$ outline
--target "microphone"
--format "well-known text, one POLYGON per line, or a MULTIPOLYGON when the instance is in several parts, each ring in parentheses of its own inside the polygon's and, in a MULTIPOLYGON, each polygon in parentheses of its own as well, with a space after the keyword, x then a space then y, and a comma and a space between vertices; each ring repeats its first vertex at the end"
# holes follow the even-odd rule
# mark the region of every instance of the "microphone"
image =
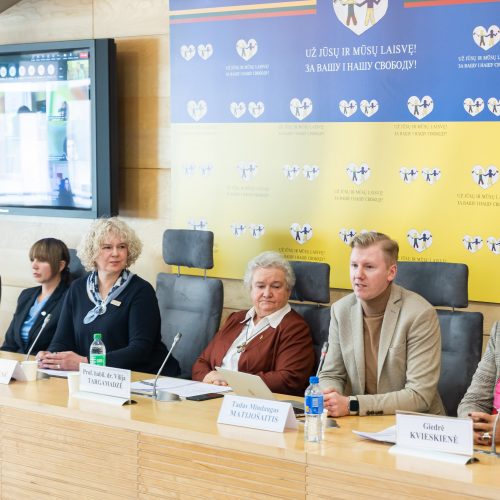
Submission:
POLYGON ((169 392, 165 390, 157 391, 157 383, 159 376, 177 344, 183 335, 179 331, 174 338, 172 345, 169 351, 156 375, 153 386, 153 399, 160 401, 175 401, 180 399, 178 395, 169 392))
POLYGON ((323 345, 321 350, 320 359, 317 371, 316 376, 319 376, 325 360, 325 358, 329 348, 329 343, 327 340, 323 345))
POLYGON ((25 360, 26 361, 28 360, 31 353, 41 334, 50 320, 51 316, 50 312, 45 318, 39 331, 36 337, 28 351, 26 355, 25 360))

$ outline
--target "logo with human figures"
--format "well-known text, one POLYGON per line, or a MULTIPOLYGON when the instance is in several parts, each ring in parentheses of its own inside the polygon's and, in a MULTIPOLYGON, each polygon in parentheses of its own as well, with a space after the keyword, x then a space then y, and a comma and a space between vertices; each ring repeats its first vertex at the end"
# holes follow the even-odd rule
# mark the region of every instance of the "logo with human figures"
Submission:
POLYGON ((407 103, 408 109, 413 116, 420 120, 424 118, 430 114, 433 110, 434 103, 432 98, 427 95, 421 98, 416 96, 412 96, 409 98, 407 103))
POLYGON ((431 185, 435 184, 441 177, 441 171, 439 168, 433 167, 435 168, 423 168, 422 171, 422 177, 424 178, 425 182, 431 185))
POLYGON ((497 168, 492 165, 488 167, 484 168, 479 165, 477 165, 472 168, 472 179, 477 185, 483 189, 487 189, 493 185, 498 181, 499 176, 499 172, 497 168))
POLYGON ((313 231, 311 226, 307 223, 302 225, 298 223, 292 223, 290 227, 290 233, 293 239, 298 243, 302 245, 311 239, 313 235, 313 231))
POLYGON ((196 49, 194 45, 190 44, 191 45, 182 45, 180 49, 181 56, 187 61, 190 61, 196 54, 196 49))
POLYGON ((352 229, 341 228, 338 234, 342 242, 349 246, 352 240, 356 234, 357 234, 355 229, 351 228, 352 229))
POLYGON ((483 239, 479 236, 475 236, 465 235, 463 238, 463 244, 466 250, 467 250, 471 253, 475 253, 483 247, 483 239))
POLYGON ((246 109, 246 104, 243 102, 231 102, 230 106, 230 110, 233 116, 238 119, 245 114, 247 107, 246 109))
POLYGON ((315 165, 304 165, 303 168, 303 174, 304 178, 310 181, 312 181, 316 179, 319 175, 320 171, 319 167, 315 165))
POLYGON ((333 8, 335 14, 340 22, 352 31, 357 35, 361 35, 366 31, 371 28, 385 16, 388 8, 388 0, 332 0, 333 8))
POLYGON ((355 114, 358 108, 358 103, 354 100, 350 100, 348 101, 344 99, 339 102, 339 108, 341 112, 345 117, 349 118, 354 114, 355 114))
POLYGON ((418 169, 417 169, 413 167, 401 167, 399 171, 400 176, 404 183, 409 184, 410 184, 417 179, 418 175, 418 169))
POLYGON ((194 219, 192 218, 188 220, 187 224, 190 229, 195 230, 207 230, 208 228, 208 224, 205 218, 198 219, 194 219))
POLYGON ((491 236, 487 238, 487 245, 490 251, 496 255, 500 255, 500 238, 496 238, 492 236, 491 236))
POLYGON ((360 185, 367 181, 371 175, 371 170, 369 166, 365 163, 358 165, 354 163, 350 163, 346 168, 346 172, 352 182, 357 185, 360 185))
POLYGON ((255 102, 251 101, 248 105, 248 110, 250 114, 253 118, 258 118, 264 113, 265 107, 263 102, 261 101, 255 102))
POLYGON ((285 164, 287 165, 284 165, 282 170, 284 175, 288 180, 292 181, 296 179, 299 175, 301 171, 301 167, 298 165, 291 165, 285 164))
POLYGON ((475 116, 482 112, 484 108, 484 101, 481 97, 473 98, 468 97, 464 101, 464 108, 467 113, 472 116, 475 116))
POLYGON ((492 114, 493 113, 496 116, 500 116, 500 100, 494 97, 492 97, 488 99, 487 104, 488 108, 492 114))
POLYGON ((207 103, 203 100, 196 101, 190 100, 187 104, 187 111, 189 115, 194 121, 198 121, 202 119, 206 114, 208 110, 207 103))
POLYGON ((258 164, 251 162, 239 162, 237 166, 237 170, 241 179, 244 181, 248 181, 257 175, 258 164))
POLYGON ((378 101, 374 99, 370 100, 363 99, 360 103, 360 108, 363 113, 365 116, 370 117, 374 115, 378 110, 379 109, 379 105, 378 101))
POLYGON ((213 54, 213 48, 212 44, 208 43, 209 44, 199 44, 197 48, 198 55, 204 60, 206 60, 210 58, 213 54))
POLYGON ((254 39, 249 39, 248 41, 241 39, 236 42, 236 50, 239 56, 246 61, 248 61, 253 58, 256 54, 258 50, 258 42, 254 39))
POLYGON ((496 45, 500 39, 500 28, 496 25, 491 25, 488 29, 482 26, 478 26, 473 29, 472 37, 475 43, 483 50, 487 51, 496 45))
POLYGON ((410 229, 407 234, 407 239, 411 247, 416 251, 420 253, 429 248, 432 244, 432 235, 429 230, 425 230, 420 233, 417 229, 410 229))
POLYGON ((290 102, 290 110, 293 116, 297 119, 301 121, 311 114, 313 108, 313 104, 310 98, 306 97, 301 100, 298 98, 293 98, 290 102))

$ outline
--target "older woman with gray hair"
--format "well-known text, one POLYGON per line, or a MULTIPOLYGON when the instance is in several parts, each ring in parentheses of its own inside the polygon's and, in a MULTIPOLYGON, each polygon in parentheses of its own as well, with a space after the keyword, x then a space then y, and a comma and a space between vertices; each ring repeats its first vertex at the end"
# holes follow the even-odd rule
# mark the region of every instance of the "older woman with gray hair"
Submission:
POLYGON ((218 385, 228 385, 215 367, 221 367, 259 375, 273 392, 295 395, 302 395, 313 369, 315 359, 311 335, 307 324, 300 315, 291 309, 288 300, 295 281, 294 273, 289 263, 278 252, 264 252, 250 261, 243 281, 249 289, 253 307, 247 311, 241 311, 231 314, 195 363, 192 370, 192 379, 218 385))
MULTIPOLYGON (((78 370, 80 362, 87 363, 94 333, 101 333, 106 349, 106 365, 151 373, 157 372, 168 351, 161 340, 159 307, 153 286, 129 270, 141 253, 142 243, 131 228, 117 217, 99 219, 94 222, 80 244, 77 253, 89 274, 73 282, 67 294, 57 329, 47 351, 38 353, 37 357, 42 368, 69 370, 78 370)), ((178 363, 170 356, 171 363, 163 370, 165 375, 178 375, 178 363)))

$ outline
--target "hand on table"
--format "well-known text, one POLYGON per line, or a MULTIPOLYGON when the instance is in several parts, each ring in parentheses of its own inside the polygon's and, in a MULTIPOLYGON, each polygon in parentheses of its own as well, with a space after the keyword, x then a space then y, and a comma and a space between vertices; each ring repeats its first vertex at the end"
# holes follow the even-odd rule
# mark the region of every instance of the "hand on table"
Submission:
POLYGON ((36 356, 39 366, 39 368, 46 369, 73 371, 79 370, 80 363, 86 363, 88 362, 87 358, 79 355, 71 351, 57 352, 52 353, 48 351, 40 351, 36 356))
MULTIPOLYGON (((473 412, 468 415, 473 419, 474 441, 475 444, 487 445, 491 445, 493 432, 493 427, 496 415, 490 415, 486 413, 478 412, 473 412)), ((496 443, 500 442, 500 422, 497 427, 496 443)))
POLYGON ((211 371, 204 377, 203 382, 206 383, 222 386, 228 386, 227 382, 225 381, 223 377, 219 372, 215 371, 211 371))
POLYGON ((324 406, 328 411, 328 415, 333 417, 337 417, 346 416, 350 414, 349 407, 349 398, 340 394, 336 390, 332 389, 326 389, 323 391, 324 397, 324 406))

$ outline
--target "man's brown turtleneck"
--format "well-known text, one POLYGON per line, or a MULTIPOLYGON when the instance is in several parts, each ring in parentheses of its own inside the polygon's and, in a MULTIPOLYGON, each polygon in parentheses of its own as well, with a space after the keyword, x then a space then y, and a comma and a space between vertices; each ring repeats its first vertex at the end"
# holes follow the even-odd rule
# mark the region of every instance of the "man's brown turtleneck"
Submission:
POLYGON ((377 394, 378 353, 381 330, 386 307, 392 290, 391 283, 385 291, 377 297, 366 301, 360 300, 363 311, 364 354, 365 356, 365 394, 377 394))

